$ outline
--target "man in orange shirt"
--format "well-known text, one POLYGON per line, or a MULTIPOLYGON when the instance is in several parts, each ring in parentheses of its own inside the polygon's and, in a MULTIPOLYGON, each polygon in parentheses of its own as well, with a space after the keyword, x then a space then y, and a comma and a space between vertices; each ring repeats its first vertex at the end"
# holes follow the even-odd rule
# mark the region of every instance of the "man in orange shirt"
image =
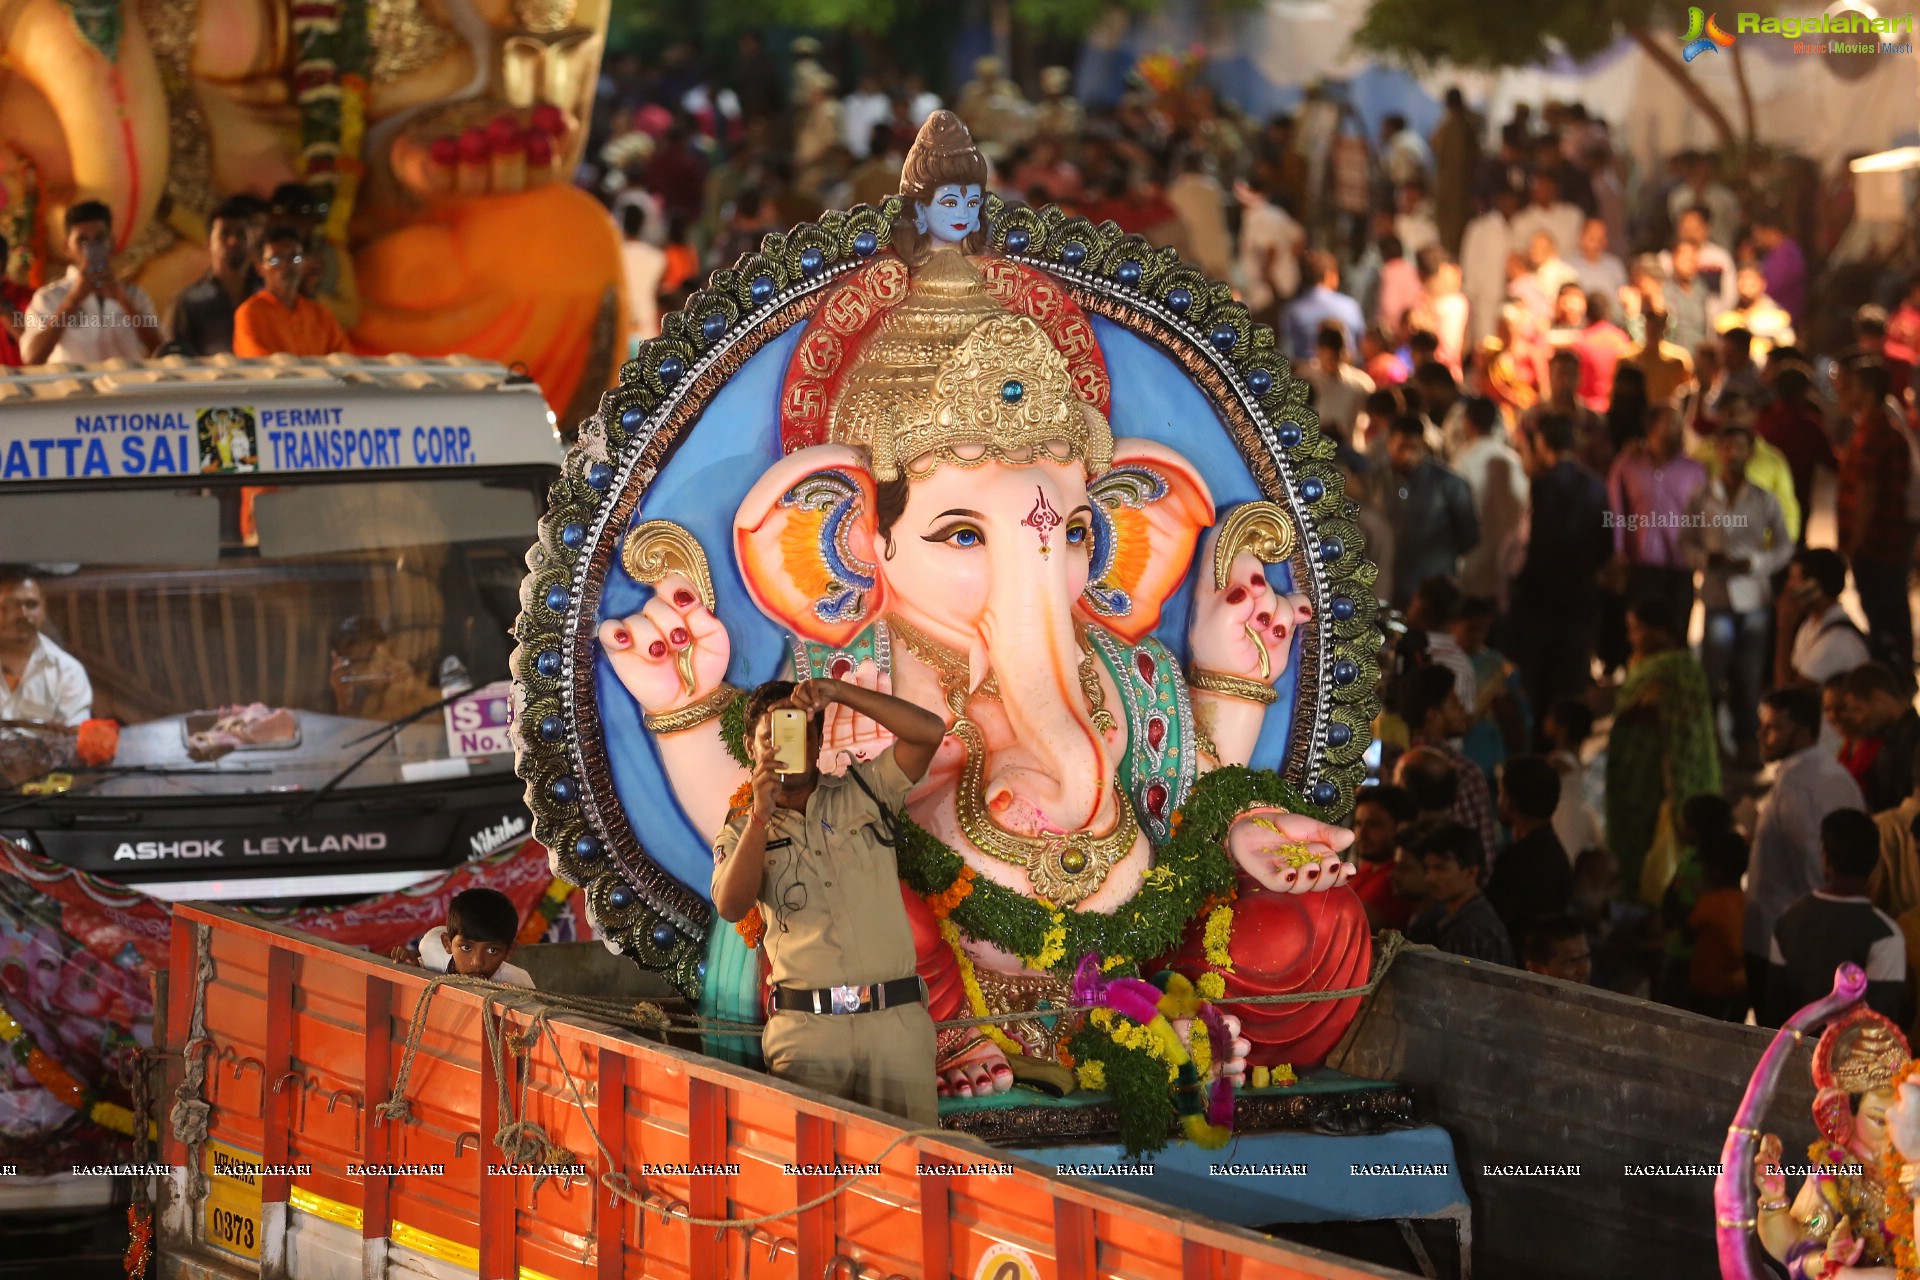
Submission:
POLYGON ((300 294, 305 260, 301 234, 289 227, 277 227, 269 231, 263 241, 261 271, 265 286, 235 309, 233 351, 238 357, 259 357, 280 353, 310 357, 349 351, 348 338, 331 312, 319 303, 300 294))

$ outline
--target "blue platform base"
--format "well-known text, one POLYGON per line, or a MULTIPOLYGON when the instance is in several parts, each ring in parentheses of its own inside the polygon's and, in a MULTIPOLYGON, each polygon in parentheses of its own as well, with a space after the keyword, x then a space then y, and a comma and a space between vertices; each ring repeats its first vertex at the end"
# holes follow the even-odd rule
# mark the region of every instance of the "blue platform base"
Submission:
POLYGON ((1179 1141, 1150 1157, 1130 1163, 1119 1144, 1096 1143, 1017 1148, 1020 1154, 1072 1175, 1245 1228, 1291 1223, 1401 1219, 1451 1219, 1460 1225, 1465 1248, 1468 1202, 1450 1135, 1435 1125, 1368 1136, 1335 1136, 1286 1132, 1243 1134, 1218 1151, 1179 1141), (1113 1176, 1106 1170, 1131 1163, 1152 1166, 1148 1175, 1113 1176))

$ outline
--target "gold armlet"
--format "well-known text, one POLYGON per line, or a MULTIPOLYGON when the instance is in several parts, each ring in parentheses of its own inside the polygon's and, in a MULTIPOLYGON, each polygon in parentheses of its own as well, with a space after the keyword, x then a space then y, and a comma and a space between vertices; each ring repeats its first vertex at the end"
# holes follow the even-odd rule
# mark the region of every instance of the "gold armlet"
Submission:
POLYGON ((1188 668, 1189 687, 1264 705, 1270 705, 1276 701, 1278 695, 1272 687, 1254 680, 1196 667, 1188 668))
POLYGON ((1767 1212, 1785 1212, 1789 1207, 1789 1202, 1785 1199, 1778 1199, 1769 1201, 1760 1201, 1757 1206, 1760 1211, 1767 1212))
POLYGON ((643 719, 646 728, 653 733, 662 735, 680 732, 699 726, 720 715, 741 695, 741 690, 730 685, 723 684, 707 695, 685 706, 669 711, 644 714, 643 719))

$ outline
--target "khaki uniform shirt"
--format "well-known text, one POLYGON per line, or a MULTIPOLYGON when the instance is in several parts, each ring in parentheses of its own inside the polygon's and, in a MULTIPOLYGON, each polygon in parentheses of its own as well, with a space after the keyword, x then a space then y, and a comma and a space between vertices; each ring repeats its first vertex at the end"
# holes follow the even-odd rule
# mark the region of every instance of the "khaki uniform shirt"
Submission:
MULTIPOLYGON (((902 899, 895 854, 879 840, 884 833, 878 808, 850 775, 856 769, 881 803, 897 811, 912 786, 889 748, 873 761, 854 765, 841 777, 822 775, 803 812, 777 807, 767 830, 765 868, 757 899, 765 924, 763 939, 774 985, 804 989, 882 983, 913 975, 917 953, 902 899)), ((750 816, 745 810, 734 812, 713 845, 717 865, 733 853, 750 816)))

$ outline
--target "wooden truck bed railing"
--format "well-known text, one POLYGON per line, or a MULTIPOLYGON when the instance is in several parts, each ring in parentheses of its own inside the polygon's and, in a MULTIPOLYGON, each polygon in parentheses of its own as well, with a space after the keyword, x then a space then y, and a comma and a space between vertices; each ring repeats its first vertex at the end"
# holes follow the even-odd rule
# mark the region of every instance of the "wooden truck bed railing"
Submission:
POLYGON ((179 1274, 287 1276, 291 1222, 319 1220, 359 1232, 366 1276, 389 1275, 388 1251, 429 1256, 480 1280, 701 1280, 750 1275, 758 1280, 1016 1277, 1022 1272, 981 1265, 995 1245, 1023 1250, 1045 1280, 1238 1280, 1256 1277, 1350 1280, 1399 1274, 1340 1260, 1056 1175, 1053 1169, 958 1137, 907 1135, 889 1117, 575 1017, 553 1016, 549 1035, 505 1060, 517 1080, 506 1081, 506 1112, 485 1023, 499 1016, 516 1039, 532 1020, 524 1007, 490 1013, 483 994, 441 985, 423 1017, 407 1089, 408 1120, 383 1118, 428 975, 212 907, 178 906, 174 920, 164 1039, 178 1084, 197 1001, 204 1002, 206 1143, 192 1151, 169 1123, 166 1162, 178 1167, 162 1205, 160 1249, 179 1274), (487 1175, 503 1159, 490 1137, 515 1118, 533 1123, 590 1169, 593 1179, 566 1185, 521 1174, 487 1175), (873 1163, 881 1168, 813 1209, 791 1211, 835 1187, 827 1167, 873 1163), (263 1165, 262 1171, 196 1179, 217 1157, 263 1165), (684 1218, 738 1219, 788 1214, 749 1229, 691 1225, 684 1218), (622 1173, 649 1209, 609 1192, 601 1175, 622 1173), (1011 1167, 997 1176, 933 1169, 989 1162, 1011 1167), (390 1173, 392 1166, 444 1166, 444 1176, 390 1173), (560 1064, 564 1061, 586 1105, 576 1106, 560 1064), (209 1224, 230 1237, 222 1250, 208 1245, 209 1224), (720 1176, 690 1176, 683 1166, 720 1166, 720 1176), (202 945, 210 959, 210 980, 199 982, 202 945))

